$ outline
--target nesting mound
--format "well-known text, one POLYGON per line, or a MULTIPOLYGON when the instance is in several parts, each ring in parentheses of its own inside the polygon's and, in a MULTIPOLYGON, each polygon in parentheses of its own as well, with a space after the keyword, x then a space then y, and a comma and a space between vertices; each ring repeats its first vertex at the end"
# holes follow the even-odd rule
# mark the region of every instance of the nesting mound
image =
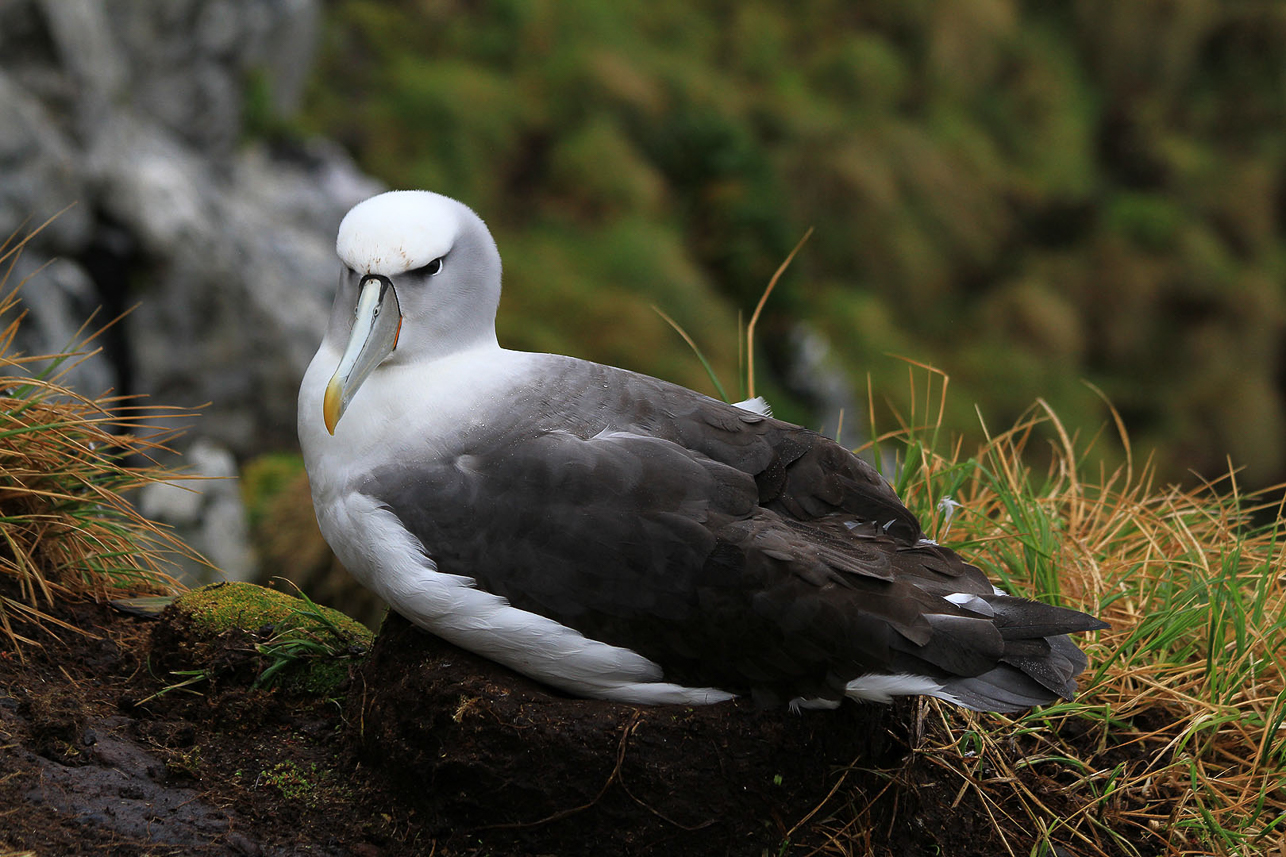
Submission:
POLYGON ((748 854, 820 837, 810 824, 825 817, 836 782, 845 777, 846 800, 876 786, 874 775, 860 769, 877 767, 893 749, 886 725, 887 707, 847 705, 832 712, 757 711, 749 702, 734 701, 712 706, 636 706, 569 698, 423 632, 391 613, 350 689, 348 719, 363 762, 382 771, 415 808, 429 835, 446 842, 448 853, 480 839, 499 853, 618 854, 748 854))

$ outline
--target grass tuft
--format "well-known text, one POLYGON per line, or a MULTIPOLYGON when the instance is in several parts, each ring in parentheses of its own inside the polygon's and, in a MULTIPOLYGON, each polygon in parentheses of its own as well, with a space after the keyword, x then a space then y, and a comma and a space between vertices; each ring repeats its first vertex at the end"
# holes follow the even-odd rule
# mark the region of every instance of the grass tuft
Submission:
POLYGON ((1286 571, 1280 542, 1284 526, 1281 503, 1239 491, 1235 472, 1191 490, 1157 485, 1151 461, 1137 462, 1119 418, 1113 411, 1116 433, 1084 438, 1069 430, 1043 401, 1008 431, 993 435, 969 456, 940 433, 947 376, 920 366, 927 378, 921 407, 863 449, 878 462, 892 463, 891 478, 908 505, 921 516, 930 535, 959 551, 1010 591, 1096 613, 1113 627, 1081 639, 1091 661, 1077 699, 1013 717, 973 714, 927 699, 919 701, 912 751, 898 770, 884 772, 891 785, 861 811, 831 818, 828 844, 815 854, 866 854, 870 821, 880 801, 907 801, 926 776, 948 784, 946 798, 953 808, 966 803, 987 819, 1009 854, 1146 855, 1256 855, 1279 852, 1286 829, 1286 571), (943 497, 960 502, 948 528, 943 497))
POLYGON ((154 457, 174 435, 147 424, 163 414, 172 418, 176 411, 132 405, 128 399, 109 393, 90 399, 61 385, 68 371, 97 352, 88 348, 97 332, 86 336, 84 328, 62 354, 23 356, 13 346, 23 318, 17 287, 7 288, 18 253, 28 238, 0 243, 0 265, 8 264, 0 280, 0 455, 0 646, 21 651, 22 646, 37 644, 29 629, 79 630, 54 614, 59 603, 176 591, 178 584, 164 571, 167 557, 177 553, 196 556, 168 530, 142 516, 127 499, 131 492, 150 482, 176 478, 176 474, 155 465, 154 457))

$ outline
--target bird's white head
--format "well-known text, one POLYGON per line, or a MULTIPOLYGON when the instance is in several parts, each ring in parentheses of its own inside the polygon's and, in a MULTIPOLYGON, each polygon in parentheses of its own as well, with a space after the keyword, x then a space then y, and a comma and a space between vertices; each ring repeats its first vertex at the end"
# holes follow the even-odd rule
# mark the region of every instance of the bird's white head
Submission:
POLYGON ((486 225, 470 208, 450 198, 426 191, 395 191, 379 195, 356 205, 342 220, 335 248, 344 266, 323 349, 329 344, 343 348, 343 355, 327 387, 324 400, 324 422, 331 433, 362 382, 382 365, 403 362, 423 362, 476 347, 496 346, 494 322, 500 294, 501 258, 486 225))

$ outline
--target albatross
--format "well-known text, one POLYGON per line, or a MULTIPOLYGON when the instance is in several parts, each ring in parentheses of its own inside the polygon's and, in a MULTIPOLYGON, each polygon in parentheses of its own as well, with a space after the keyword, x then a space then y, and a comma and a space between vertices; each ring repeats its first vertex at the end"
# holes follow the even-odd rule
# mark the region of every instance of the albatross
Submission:
POLYGON ((896 695, 927 695, 978 711, 1013 712, 1073 696, 1087 659, 1068 635, 1107 627, 1086 613, 1006 595, 952 551, 926 538, 916 517, 870 465, 819 433, 770 417, 752 403, 729 404, 642 374, 559 355, 500 348, 493 325, 501 293, 501 257, 484 221, 461 202, 427 191, 393 191, 365 200, 345 215, 336 240, 343 271, 327 330, 301 384, 298 429, 320 530, 344 566, 402 616, 439 637, 572 695, 637 704, 708 704, 745 696, 763 705, 834 709, 845 699, 887 702, 896 695))

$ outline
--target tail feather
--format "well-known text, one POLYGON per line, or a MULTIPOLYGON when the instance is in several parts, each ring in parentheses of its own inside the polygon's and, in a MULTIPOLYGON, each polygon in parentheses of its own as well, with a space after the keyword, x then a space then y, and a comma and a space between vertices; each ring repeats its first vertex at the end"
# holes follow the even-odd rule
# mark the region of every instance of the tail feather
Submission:
POLYGON ((941 685, 941 696, 980 712, 1014 712, 1076 696, 1076 679, 1090 662, 1068 634, 1107 628, 1106 623, 1080 611, 998 594, 979 597, 985 604, 972 605, 964 598, 952 601, 965 615, 925 615, 934 632, 925 645, 900 647, 923 665, 916 669, 905 663, 901 668, 929 674, 941 685))
POLYGON ((993 622, 1003 641, 1003 650, 995 666, 980 673, 948 675, 941 679, 944 692, 973 710, 1011 713, 1062 699, 1071 700, 1077 691, 1076 679, 1087 667, 1089 660, 1068 634, 1107 628, 1107 624, 1086 613, 1024 599, 997 595, 984 598, 994 613, 993 622))
POLYGON ((1109 626, 1095 617, 1082 612, 1027 599, 1004 595, 983 596, 993 610, 996 626, 1006 640, 1046 637, 1104 629, 1109 626))
POLYGON ((943 682, 943 691, 949 694, 966 708, 982 712, 1013 713, 1055 701, 1056 696, 1018 668, 1002 663, 991 670, 978 676, 952 678, 943 682))
POLYGON ((1043 654, 1035 655, 1016 651, 1011 653, 1007 650, 1001 661, 1017 668, 1063 699, 1071 699, 1077 691, 1076 677, 1087 667, 1088 659, 1068 636, 1059 636, 1043 641, 1048 649, 1043 654))

